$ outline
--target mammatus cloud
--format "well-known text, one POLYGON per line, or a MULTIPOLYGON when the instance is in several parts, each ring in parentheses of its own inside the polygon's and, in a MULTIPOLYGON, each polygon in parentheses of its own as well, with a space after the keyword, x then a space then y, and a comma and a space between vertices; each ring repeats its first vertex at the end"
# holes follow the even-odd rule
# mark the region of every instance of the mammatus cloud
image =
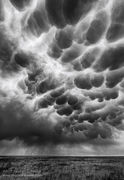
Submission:
POLYGON ((73 155, 82 153, 95 154, 104 154, 101 147, 105 145, 109 152, 113 152, 112 147, 121 151, 123 148, 121 139, 123 135, 124 125, 123 121, 124 115, 124 56, 124 29, 123 25, 124 21, 124 2, 121 0, 117 1, 113 0, 44 0, 1 0, 0 3, 0 95, 0 145, 1 143, 0 153, 11 154, 14 146, 16 154, 32 154, 35 149, 38 154, 41 154, 40 150, 47 154, 65 154, 70 151, 73 155), (74 151, 71 150, 72 146, 74 151))

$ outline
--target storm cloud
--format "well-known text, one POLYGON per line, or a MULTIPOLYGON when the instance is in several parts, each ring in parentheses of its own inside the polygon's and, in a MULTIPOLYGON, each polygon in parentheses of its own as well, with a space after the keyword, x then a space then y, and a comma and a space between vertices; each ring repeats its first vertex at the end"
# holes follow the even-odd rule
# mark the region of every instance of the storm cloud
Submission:
POLYGON ((109 148, 114 147, 119 143, 124 129, 123 121, 124 117, 124 52, 123 27, 124 19, 123 14, 124 6, 124 2, 120 0, 117 2, 114 0, 59 0, 61 1, 53 0, 1 0, 0 5, 0 143, 1 145, 0 152, 8 148, 13 144, 24 152, 28 149, 40 149, 41 147, 49 153, 50 149, 54 152, 58 152, 61 148, 71 152, 70 147, 76 148, 78 154, 77 148, 82 146, 87 147, 92 147, 90 153, 96 154, 95 152, 103 153, 99 146, 105 145, 109 148))

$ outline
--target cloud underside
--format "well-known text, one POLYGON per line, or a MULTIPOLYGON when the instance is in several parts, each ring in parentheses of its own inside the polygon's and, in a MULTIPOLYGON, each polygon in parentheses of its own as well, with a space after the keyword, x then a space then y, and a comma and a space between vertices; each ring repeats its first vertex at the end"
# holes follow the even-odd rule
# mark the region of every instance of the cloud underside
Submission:
POLYGON ((52 148, 53 154, 60 152, 65 155, 68 151, 74 154, 83 153, 94 154, 98 153, 104 154, 102 147, 106 146, 109 152, 115 153, 112 149, 113 146, 121 153, 123 149, 122 141, 120 140, 123 135, 124 125, 123 121, 124 113, 124 41, 124 17, 123 13, 124 9, 124 2, 120 0, 117 2, 113 0, 104 1, 100 0, 42 0, 1 0, 0 5, 0 82, 0 141, 1 147, 0 153, 9 152, 9 149, 13 150, 13 146, 20 150, 20 154, 29 153, 28 149, 32 148, 31 152, 36 148, 38 154, 40 149, 49 154, 52 148), (77 147, 81 147, 83 151, 79 151, 77 147), (74 151, 70 151, 72 146, 74 151))

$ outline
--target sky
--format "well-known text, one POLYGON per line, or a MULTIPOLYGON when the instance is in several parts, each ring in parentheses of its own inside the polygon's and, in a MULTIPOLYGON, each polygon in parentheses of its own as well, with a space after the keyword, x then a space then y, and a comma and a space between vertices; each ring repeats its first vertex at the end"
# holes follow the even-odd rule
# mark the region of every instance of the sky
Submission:
POLYGON ((124 0, 32 0, 1 0, 0 3, 0 155, 43 155, 48 156, 52 155, 59 156, 67 155, 80 156, 97 156, 124 155, 124 92, 124 0))

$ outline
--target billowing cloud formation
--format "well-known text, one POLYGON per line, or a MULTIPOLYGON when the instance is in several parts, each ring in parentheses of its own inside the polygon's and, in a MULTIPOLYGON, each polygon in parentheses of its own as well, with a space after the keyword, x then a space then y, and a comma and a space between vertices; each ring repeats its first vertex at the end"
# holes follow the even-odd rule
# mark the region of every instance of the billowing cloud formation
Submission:
POLYGON ((101 144, 111 144, 117 141, 117 134, 121 134, 123 130, 124 106, 124 95, 123 91, 124 85, 124 61, 123 63, 124 55, 123 26, 124 20, 123 13, 124 2, 120 0, 117 2, 114 0, 58 0, 1 0, 0 5, 0 85, 0 141, 3 146, 9 142, 18 142, 18 147, 22 146, 31 147, 56 147, 66 145, 88 144, 93 146, 93 144, 99 146, 101 144))

